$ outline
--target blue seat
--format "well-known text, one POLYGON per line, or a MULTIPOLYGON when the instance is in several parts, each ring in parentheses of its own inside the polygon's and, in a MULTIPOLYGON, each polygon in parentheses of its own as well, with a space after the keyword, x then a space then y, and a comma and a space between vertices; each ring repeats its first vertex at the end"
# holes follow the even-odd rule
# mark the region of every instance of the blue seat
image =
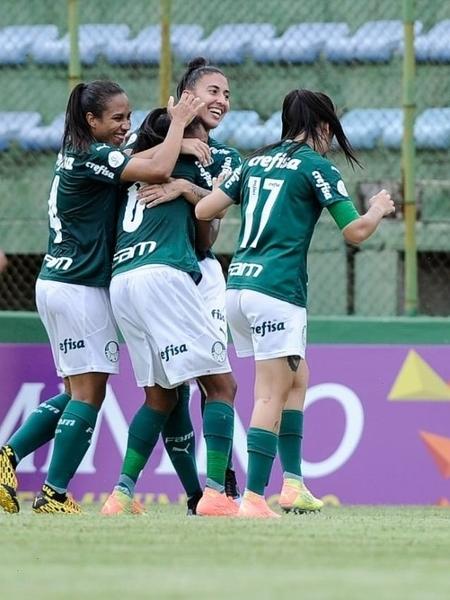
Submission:
POLYGON ((60 113, 48 126, 36 126, 31 128, 23 129, 17 137, 19 144, 22 149, 29 151, 58 151, 61 147, 62 138, 64 130, 65 113, 60 113))
MULTIPOLYGON (((123 40, 129 37, 130 31, 128 25, 122 24, 84 24, 79 26, 79 47, 80 61, 85 65, 91 65, 95 63, 98 57, 109 43, 111 39, 118 40, 123 40)), ((69 61, 70 49, 69 38, 69 34, 59 39, 47 40, 41 43, 34 43, 31 49, 33 60, 39 64, 66 65, 69 61)))
POLYGON ((444 150, 450 148, 450 107, 436 108, 427 109, 418 116, 415 124, 414 133, 417 147, 421 149, 439 149, 444 150))
POLYGON ((205 40, 199 40, 187 41, 181 45, 176 46, 174 50, 176 57, 183 62, 188 62, 193 58, 199 56, 206 56, 212 63, 225 64, 239 64, 243 62, 250 51, 250 47, 253 43, 257 44, 263 41, 274 37, 276 32, 275 25, 268 23, 240 23, 236 24, 227 24, 217 27, 205 40))
MULTIPOLYGON (((403 30, 403 23, 399 20, 380 20, 378 21, 370 21, 364 24, 351 36, 328 41, 325 45, 324 53, 327 59, 336 63, 342 63, 354 61, 368 62, 377 63, 388 62, 399 48, 404 35, 403 30)), ((420 33, 422 26, 421 22, 416 22, 415 27, 415 32, 420 33)))
POLYGON ((40 44, 44 43, 48 40, 56 40, 58 36, 58 28, 54 25, 25 25, 21 26, 11 26, 0 29, 0 64, 5 65, 11 64, 12 65, 24 64, 26 61, 31 48, 36 43, 40 44))
POLYGON ((310 23, 303 23, 291 26, 285 31, 281 37, 273 39, 266 39, 255 41, 251 44, 251 54, 256 62, 262 63, 282 61, 292 63, 313 63, 318 57, 327 40, 332 41, 345 36, 350 32, 347 23, 329 22, 318 23, 316 22, 310 23))
POLYGON ((133 110, 131 116, 131 131, 134 131, 139 128, 146 116, 148 115, 149 111, 145 110, 133 110))
MULTIPOLYGON (((132 40, 110 39, 103 52, 107 60, 113 64, 159 64, 160 60, 161 40, 161 30, 159 25, 153 25, 145 28, 132 40)), ((186 43, 200 40, 203 34, 203 28, 198 25, 188 25, 180 24, 171 26, 170 36, 172 49, 186 43)))
POLYGON ((2 111, 0 114, 0 135, 1 141, 0 145, 5 149, 8 148, 11 141, 17 139, 20 134, 23 130, 31 129, 39 124, 41 120, 41 116, 38 112, 32 111, 2 111))
POLYGON ((257 126, 260 122, 260 118, 257 112, 252 110, 235 110, 229 112, 223 119, 219 126, 211 132, 213 138, 221 143, 234 144, 234 136, 239 129, 244 128, 247 132, 249 127, 257 126))
POLYGON ((416 58, 418 62, 425 62, 429 61, 446 62, 450 61, 450 18, 435 24, 428 32, 417 36, 414 41, 416 58))
POLYGON ((402 124, 402 110, 397 108, 382 108, 380 109, 354 109, 345 114, 341 120, 344 131, 350 142, 355 149, 362 149, 366 150, 373 149, 381 139, 384 132, 394 129, 402 124))

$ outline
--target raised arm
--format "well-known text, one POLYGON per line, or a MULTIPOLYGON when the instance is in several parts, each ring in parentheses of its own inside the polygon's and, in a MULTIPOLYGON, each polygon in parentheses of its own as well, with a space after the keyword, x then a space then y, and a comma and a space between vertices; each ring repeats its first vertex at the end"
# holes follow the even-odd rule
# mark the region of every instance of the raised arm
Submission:
POLYGON ((195 97, 187 92, 183 92, 181 99, 175 107, 173 104, 173 97, 169 99, 168 109, 171 114, 171 123, 166 137, 163 143, 156 148, 156 152, 148 153, 151 155, 147 157, 140 153, 139 157, 132 157, 123 171, 121 177, 122 181, 143 181, 148 183, 152 183, 164 181, 168 179, 174 167, 180 152, 185 127, 190 123, 204 104, 200 99, 195 97))
POLYGON ((374 233, 382 219, 386 216, 395 212, 395 207, 390 195, 386 190, 382 190, 369 200, 369 208, 366 213, 353 220, 343 228, 342 232, 346 241, 352 244, 358 244, 366 240, 374 233))
POLYGON ((210 221, 215 218, 223 218, 226 209, 233 204, 233 200, 224 192, 220 188, 214 190, 198 202, 195 208, 195 214, 198 220, 210 221))

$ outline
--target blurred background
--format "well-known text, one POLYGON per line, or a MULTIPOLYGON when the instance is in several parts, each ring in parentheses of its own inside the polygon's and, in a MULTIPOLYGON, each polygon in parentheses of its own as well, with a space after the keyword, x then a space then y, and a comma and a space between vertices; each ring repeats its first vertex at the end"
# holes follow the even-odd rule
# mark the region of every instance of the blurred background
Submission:
MULTIPOLYGON (((80 79, 112 78, 126 89, 133 107, 133 126, 174 90, 188 60, 199 55, 222 67, 230 82, 232 109, 214 135, 218 140, 238 148, 244 156, 257 147, 280 138, 280 108, 286 92, 301 86, 326 93, 334 100, 346 132, 365 168, 352 170, 338 151, 330 157, 340 167, 352 198, 360 211, 367 209, 367 200, 383 186, 391 191, 397 206, 397 215, 383 223, 379 232, 359 249, 346 245, 328 214, 324 214, 315 233, 309 257, 310 287, 308 312, 312 315, 396 316, 401 314, 450 316, 450 3, 433 1, 299 0, 106 0, 3 0, 0 28, 0 247, 8 257, 8 266, 0 276, 0 310, 35 310, 34 284, 47 243, 47 201, 55 156, 61 139, 64 112, 71 84, 80 79), (409 48, 403 21, 406 13, 414 22, 414 44, 408 68, 404 63, 409 48), (413 117, 410 140, 404 138, 405 112, 413 117), (78 33, 78 44, 70 44, 70 31, 78 33), (405 182, 410 210, 405 220, 405 182), (170 42, 164 46, 164 33, 170 24, 170 42)), ((239 213, 231 211, 225 220, 215 249, 226 271, 239 228, 239 213)))

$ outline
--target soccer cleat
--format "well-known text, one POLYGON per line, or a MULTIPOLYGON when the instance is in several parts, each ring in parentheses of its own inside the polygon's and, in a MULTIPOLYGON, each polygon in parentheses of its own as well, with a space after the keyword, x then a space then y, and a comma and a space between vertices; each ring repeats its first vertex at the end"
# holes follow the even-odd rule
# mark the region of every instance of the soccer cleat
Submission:
POLYGON ((259 495, 246 489, 242 498, 238 513, 238 517, 247 518, 254 518, 265 519, 272 518, 279 519, 280 515, 271 510, 266 501, 264 496, 259 495))
POLYGON ((14 466, 10 457, 15 456, 13 451, 9 446, 5 446, 0 449, 0 507, 5 511, 9 513, 18 513, 20 509, 16 493, 18 484, 14 466))
POLYGON ((304 513, 311 512, 316 512, 320 511, 324 504, 322 500, 314 497, 302 481, 295 479, 285 478, 279 500, 279 504, 283 511, 288 512, 304 513))
POLYGON ((33 512, 39 514, 81 514, 81 508, 79 504, 74 501, 71 497, 65 494, 59 494, 48 485, 44 485, 42 489, 35 498, 32 505, 33 512))
POLYGON ((237 504, 229 497, 225 493, 221 493, 211 488, 206 487, 200 500, 197 505, 196 514, 200 516, 236 516, 239 508, 237 504))
POLYGON ((197 507, 198 503, 202 497, 203 493, 202 491, 199 491, 192 496, 188 498, 187 503, 187 516, 195 516, 197 513, 197 507))
POLYGON ((140 515, 145 514, 145 509, 139 502, 127 494, 115 488, 106 501, 101 510, 101 515, 112 516, 126 514, 140 515))
POLYGON ((226 495, 234 500, 240 500, 241 494, 237 482, 235 472, 233 469, 227 468, 225 475, 225 491, 226 495))

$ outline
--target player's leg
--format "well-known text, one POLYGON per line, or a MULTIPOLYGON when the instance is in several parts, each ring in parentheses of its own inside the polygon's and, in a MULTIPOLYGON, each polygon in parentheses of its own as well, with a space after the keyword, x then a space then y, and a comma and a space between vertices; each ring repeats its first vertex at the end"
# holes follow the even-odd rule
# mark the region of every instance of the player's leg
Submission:
POLYGON ((323 502, 313 496, 304 483, 301 469, 302 455, 303 423, 303 412, 306 392, 309 379, 309 370, 305 360, 301 360, 295 378, 293 387, 289 393, 288 399, 282 414, 279 436, 278 449, 283 472, 283 485, 279 501, 281 507, 287 512, 291 511, 300 512, 316 512, 322 508, 323 502))
MULTIPOLYGON (((228 336, 226 314, 226 286, 224 276, 220 262, 216 258, 210 257, 206 257, 198 262, 202 275, 202 279, 198 285, 198 289, 204 301, 205 306, 217 331, 219 337, 227 347, 228 341, 228 336)), ((227 495, 237 500, 241 496, 237 483, 232 460, 232 447, 231 449, 225 477, 225 490, 227 495)), ((206 394, 200 386, 201 404, 201 410, 203 416, 206 400, 206 394)))
POLYGON ((293 384, 294 374, 289 365, 286 357, 276 358, 256 361, 255 372, 255 400, 249 429, 247 435, 248 461, 248 467, 246 487, 240 507, 239 515, 244 517, 261 518, 269 518, 277 516, 268 506, 264 497, 265 488, 270 479, 273 462, 277 452, 278 436, 281 414, 293 384))
POLYGON ((187 496, 187 507, 188 515, 196 514, 196 507, 202 495, 202 489, 199 481, 195 453, 195 434, 192 423, 189 409, 190 393, 190 386, 186 383, 176 387, 178 402, 166 420, 162 430, 162 436, 166 451, 182 484, 187 496))
POLYGON ((60 417, 71 397, 70 392, 70 387, 68 379, 64 378, 65 391, 60 394, 41 403, 25 421, 0 450, 0 506, 5 512, 14 513, 20 511, 16 493, 18 483, 16 475, 16 469, 19 462, 24 458, 42 446, 54 437, 57 424, 60 417))
POLYGON ((90 444, 98 413, 105 396, 108 375, 118 372, 119 349, 116 330, 107 289, 51 282, 38 281, 36 288, 44 309, 40 313, 48 333, 58 373, 65 373, 69 380, 71 397, 60 417, 55 433, 55 441, 47 478, 41 492, 35 499, 32 507, 35 512, 49 513, 56 512, 80 513, 80 508, 67 495, 67 488, 90 444))
POLYGON ((125 513, 140 514, 144 511, 133 499, 136 484, 141 473, 148 461, 161 433, 168 416, 178 402, 176 389, 165 389, 156 385, 151 387, 145 387, 145 402, 137 412, 129 425, 127 447, 119 478, 113 492, 107 500, 101 511, 103 515, 116 515, 125 513))
POLYGON ((207 450, 207 473, 206 486, 202 497, 197 507, 197 514, 205 516, 234 516, 237 512, 238 507, 234 500, 225 494, 225 476, 228 464, 233 439, 234 425, 234 399, 236 392, 236 383, 231 373, 223 373, 198 377, 200 384, 204 389, 206 394, 206 400, 203 418, 203 433, 205 438, 207 450))

